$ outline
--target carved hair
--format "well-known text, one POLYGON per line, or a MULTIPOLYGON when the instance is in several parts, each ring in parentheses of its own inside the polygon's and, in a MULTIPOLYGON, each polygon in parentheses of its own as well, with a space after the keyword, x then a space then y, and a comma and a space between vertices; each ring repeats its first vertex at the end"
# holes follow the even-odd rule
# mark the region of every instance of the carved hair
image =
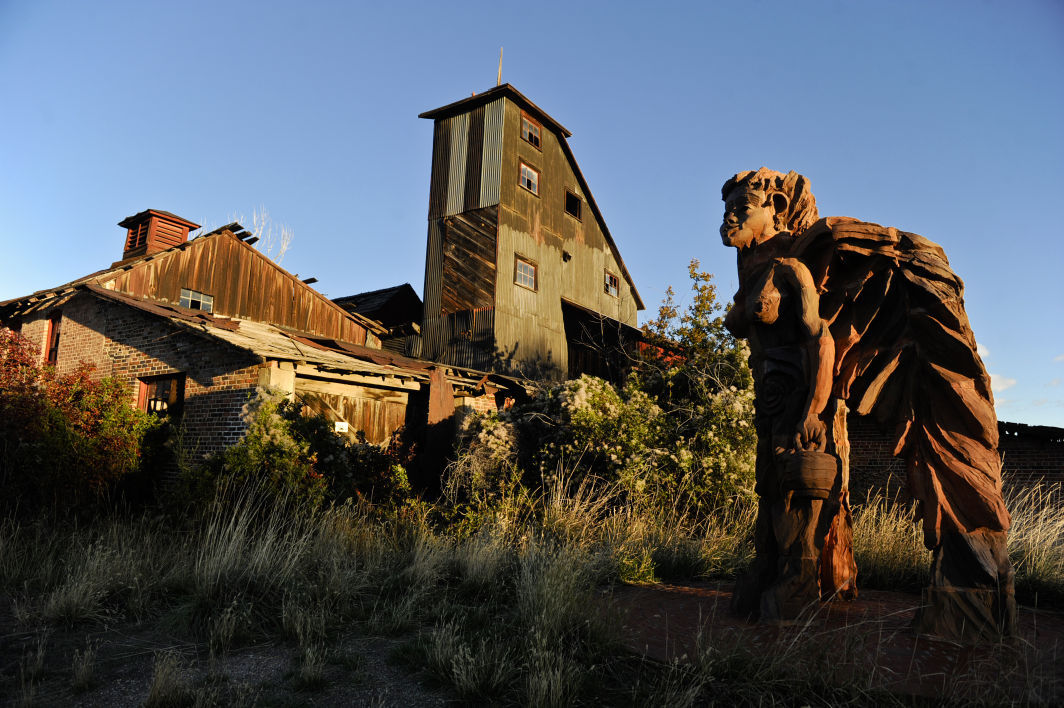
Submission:
POLYGON ((819 219, 816 203, 807 179, 794 171, 784 174, 763 167, 758 170, 740 172, 726 182, 722 188, 722 198, 726 200, 735 189, 742 189, 748 192, 761 192, 768 198, 778 193, 787 199, 787 206, 783 213, 777 213, 775 217, 775 225, 778 230, 798 235, 819 219))

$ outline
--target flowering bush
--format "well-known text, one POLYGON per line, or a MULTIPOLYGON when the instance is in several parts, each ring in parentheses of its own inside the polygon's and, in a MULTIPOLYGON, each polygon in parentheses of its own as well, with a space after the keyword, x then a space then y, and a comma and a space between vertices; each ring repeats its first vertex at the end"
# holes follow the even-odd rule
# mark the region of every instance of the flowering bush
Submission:
POLYGON ((158 424, 154 418, 130 406, 128 389, 115 378, 94 379, 92 366, 83 365, 70 374, 57 375, 53 367, 40 364, 37 348, 19 334, 7 329, 0 329, 0 488, 9 502, 32 506, 49 503, 70 506, 101 498, 114 489, 118 482, 136 470, 140 463, 144 436, 158 424))
POLYGON ((656 504, 679 504, 689 509, 712 507, 737 494, 752 494, 756 439, 753 424, 753 391, 745 347, 725 330, 709 274, 700 272, 697 261, 691 263, 693 302, 682 315, 672 302, 671 290, 657 317, 645 330, 645 337, 653 346, 621 387, 588 375, 542 389, 532 401, 502 412, 472 418, 460 447, 459 464, 452 468, 451 485, 484 492, 503 489, 521 476, 525 484, 533 487, 562 473, 568 478, 591 475, 620 485, 634 498, 656 504))

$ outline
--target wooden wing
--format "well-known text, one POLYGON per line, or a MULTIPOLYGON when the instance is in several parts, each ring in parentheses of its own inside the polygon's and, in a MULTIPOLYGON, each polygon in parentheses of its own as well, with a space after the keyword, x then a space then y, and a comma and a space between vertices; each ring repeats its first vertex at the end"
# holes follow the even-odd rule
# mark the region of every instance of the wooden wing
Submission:
POLYGON ((820 294, 820 316, 829 323, 836 350, 833 392, 860 415, 872 415, 895 436, 895 452, 907 460, 910 493, 921 502, 926 544, 931 548, 938 546, 942 527, 968 532, 981 528, 1005 531, 1011 521, 1002 499, 997 423, 989 377, 976 350, 976 343, 963 306, 963 283, 950 268, 942 247, 918 235, 848 218, 826 218, 815 223, 796 240, 791 254, 808 265, 820 294))

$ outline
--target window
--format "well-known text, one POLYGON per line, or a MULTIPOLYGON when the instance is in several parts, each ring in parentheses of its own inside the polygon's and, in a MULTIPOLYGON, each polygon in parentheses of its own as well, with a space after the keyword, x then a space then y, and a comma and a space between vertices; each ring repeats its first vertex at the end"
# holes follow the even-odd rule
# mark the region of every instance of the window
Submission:
POLYGON ((520 165, 520 185, 534 194, 538 195, 539 172, 523 162, 520 165))
POLYGON ((614 297, 619 297, 619 278, 615 275, 607 270, 604 274, 604 292, 614 297))
POLYGON ((516 284, 534 291, 537 289, 537 268, 536 264, 519 256, 515 256, 515 272, 514 281, 516 284))
POLYGON ((537 148, 541 148, 541 126, 526 114, 522 114, 521 125, 521 135, 522 139, 531 144, 537 148))
POLYGON ((579 196, 568 190, 565 191, 565 212, 569 214, 577 219, 581 219, 582 207, 582 201, 579 196))
POLYGON ((181 414, 184 398, 185 374, 170 374, 141 379, 138 402, 138 407, 145 412, 153 413, 161 417, 166 416, 175 417, 181 414))
POLYGON ((202 310, 208 313, 213 312, 213 296, 204 294, 197 291, 182 288, 180 299, 180 306, 196 310, 202 310))
POLYGON ((49 318, 45 350, 46 354, 46 364, 53 365, 57 364, 62 316, 62 312, 53 312, 49 318))

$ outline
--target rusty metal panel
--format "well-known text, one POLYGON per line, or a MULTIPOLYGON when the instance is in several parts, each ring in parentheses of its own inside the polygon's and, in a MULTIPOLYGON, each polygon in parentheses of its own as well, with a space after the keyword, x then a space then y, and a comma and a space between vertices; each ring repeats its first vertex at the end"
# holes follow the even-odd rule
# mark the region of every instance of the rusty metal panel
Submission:
POLYGON ((461 114, 450 119, 451 133, 449 164, 449 174, 447 192, 446 215, 460 213, 464 207, 465 172, 466 166, 468 133, 469 129, 469 114, 461 114))
POLYGON ((483 132, 482 164, 480 172, 480 198, 478 206, 483 207, 499 204, 500 200, 500 187, 503 141, 504 111, 505 99, 499 98, 484 107, 483 132))

